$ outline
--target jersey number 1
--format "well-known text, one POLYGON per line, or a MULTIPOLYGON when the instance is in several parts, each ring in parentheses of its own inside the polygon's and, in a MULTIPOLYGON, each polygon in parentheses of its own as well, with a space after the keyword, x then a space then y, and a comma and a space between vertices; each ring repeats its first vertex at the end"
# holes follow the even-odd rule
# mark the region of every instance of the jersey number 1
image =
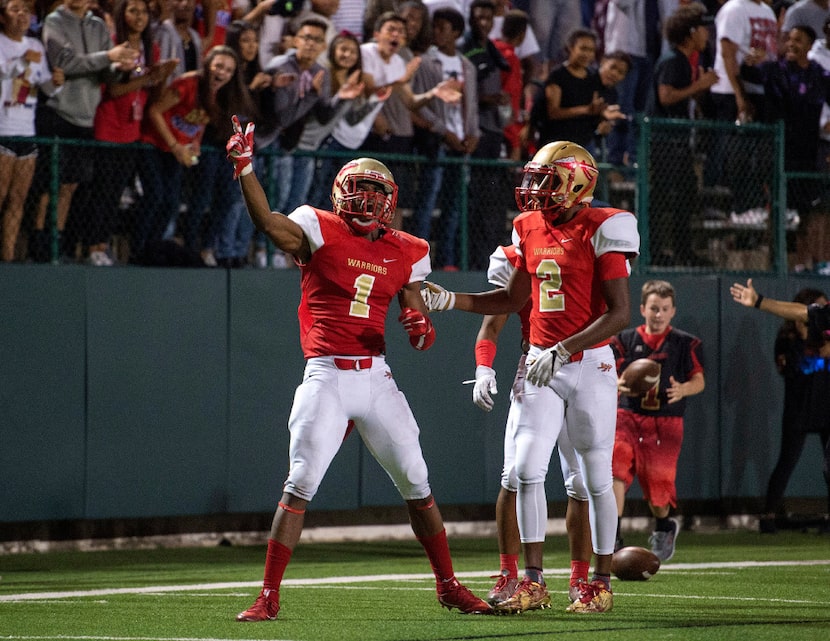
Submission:
POLYGON ((349 314, 356 317, 365 318, 369 318, 370 308, 367 302, 371 293, 375 281, 375 277, 367 274, 361 274, 354 280, 355 295, 350 304, 349 314))

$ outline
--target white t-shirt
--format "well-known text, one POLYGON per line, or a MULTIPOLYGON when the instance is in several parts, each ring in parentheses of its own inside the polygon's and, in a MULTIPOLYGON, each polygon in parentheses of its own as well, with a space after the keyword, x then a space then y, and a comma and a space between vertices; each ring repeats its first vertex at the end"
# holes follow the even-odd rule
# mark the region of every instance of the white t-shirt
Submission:
POLYGON ((44 47, 41 41, 25 35, 20 42, 11 39, 0 32, 0 136, 35 136, 35 113, 39 86, 51 81, 51 74, 49 70, 44 47), (24 53, 29 49, 41 52, 41 60, 37 63, 30 63, 23 60, 24 53))
MULTIPOLYGON (((737 64, 741 64, 746 54, 752 49, 761 49, 766 51, 766 60, 775 60, 777 56, 777 21, 771 7, 764 2, 757 3, 752 0, 728 0, 717 13, 715 23, 717 43, 714 69, 719 79, 711 88, 712 93, 734 95, 734 91, 727 75, 722 56, 721 38, 725 38, 738 45, 737 64)), ((763 94, 763 86, 744 82, 745 92, 755 94, 763 94)))
MULTIPOLYGON (((397 81, 405 75, 406 69, 406 64, 400 55, 394 54, 388 62, 383 60, 378 52, 378 48, 375 42, 361 44, 361 52, 363 71, 371 75, 375 86, 379 87, 397 81)), ((350 149, 357 149, 363 144, 370 131, 378 112, 382 109, 383 103, 379 102, 367 117, 351 126, 344 120, 339 120, 331 135, 341 144, 350 149)))
MULTIPOLYGON (((459 55, 449 56, 435 49, 434 54, 440 61, 443 73, 443 80, 456 79, 462 83, 465 81, 462 62, 459 55)), ((461 102, 454 104, 446 103, 446 129, 462 140, 465 138, 464 127, 461 102)))
MULTIPOLYGON (((540 53, 540 46, 530 23, 528 23, 525 37, 521 45, 515 48, 516 54, 521 61, 526 58, 540 53)), ((489 35, 492 40, 501 37, 504 20, 504 16, 494 16, 494 20, 493 27, 489 35)))

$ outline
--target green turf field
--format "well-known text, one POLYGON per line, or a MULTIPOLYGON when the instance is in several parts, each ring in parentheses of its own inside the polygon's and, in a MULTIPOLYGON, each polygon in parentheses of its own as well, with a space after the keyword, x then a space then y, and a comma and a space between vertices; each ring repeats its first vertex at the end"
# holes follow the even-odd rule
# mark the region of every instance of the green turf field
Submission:
MULTIPOLYGON (((743 531, 712 534, 681 533, 675 558, 648 582, 614 582, 614 611, 598 615, 574 615, 565 613, 568 561, 564 537, 549 537, 546 554, 547 582, 552 594, 553 609, 516 616, 466 616, 440 608, 435 598, 434 583, 421 548, 415 542, 308 544, 298 546, 281 592, 282 610, 276 622, 236 623, 233 616, 250 605, 259 590, 265 547, 225 547, 11 555, 0 557, 0 639, 42 640, 49 639, 106 641, 263 639, 293 641, 369 641, 601 639, 620 641, 650 641, 656 639, 781 641, 830 639, 830 536, 793 532, 769 536, 743 531)), ((457 574, 474 592, 485 596, 498 563, 495 540, 457 539, 451 541, 457 574)), ((627 544, 645 545, 645 534, 626 536, 627 544)))

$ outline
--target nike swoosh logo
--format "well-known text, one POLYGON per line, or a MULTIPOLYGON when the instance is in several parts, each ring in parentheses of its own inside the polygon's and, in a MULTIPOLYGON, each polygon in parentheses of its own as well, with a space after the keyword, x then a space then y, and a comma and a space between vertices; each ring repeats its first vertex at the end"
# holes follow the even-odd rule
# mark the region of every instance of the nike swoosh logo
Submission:
POLYGON ((389 263, 397 261, 397 259, 387 259, 385 258, 381 260, 383 261, 381 262, 385 263, 389 263))
POLYGON ((567 239, 562 239, 560 242, 560 244, 563 244, 572 240, 574 240, 571 238, 565 238, 567 239))

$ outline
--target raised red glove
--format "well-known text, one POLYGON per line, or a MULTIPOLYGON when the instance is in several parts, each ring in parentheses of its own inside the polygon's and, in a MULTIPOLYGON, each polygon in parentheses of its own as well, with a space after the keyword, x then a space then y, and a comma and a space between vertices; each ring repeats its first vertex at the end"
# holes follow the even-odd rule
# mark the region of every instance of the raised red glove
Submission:
POLYGON ((228 159, 234 164, 234 179, 251 172, 253 169, 251 165, 253 159, 254 137, 255 126, 253 122, 249 122, 243 132, 238 118, 235 114, 232 119, 234 133, 231 136, 226 146, 227 154, 228 159))
POLYGON ((435 338, 435 332, 434 327, 429 317, 415 309, 407 307, 403 309, 401 314, 398 319, 402 324, 405 330, 408 334, 410 343, 412 347, 418 350, 426 350, 430 348, 434 342, 435 338))

